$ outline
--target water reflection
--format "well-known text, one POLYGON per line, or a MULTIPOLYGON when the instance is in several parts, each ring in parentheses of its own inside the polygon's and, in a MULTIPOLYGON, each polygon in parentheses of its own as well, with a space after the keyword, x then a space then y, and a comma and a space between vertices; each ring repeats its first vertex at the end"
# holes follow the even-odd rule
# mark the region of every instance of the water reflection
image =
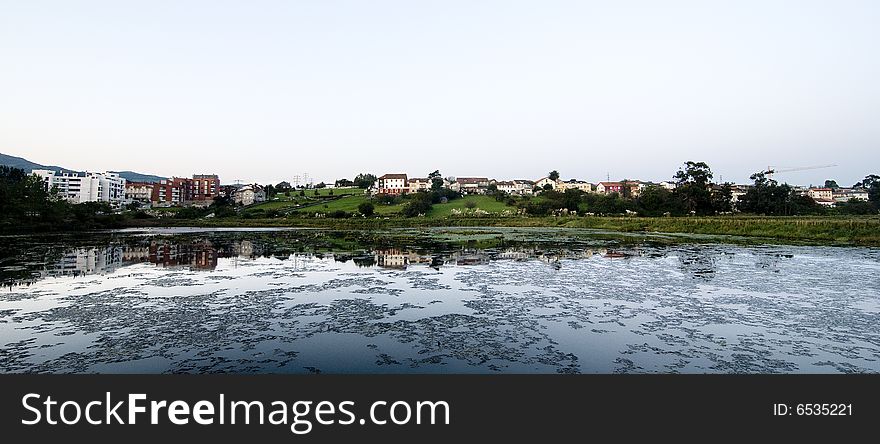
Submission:
POLYGON ((6 290, 0 297, 0 372, 355 372, 359 373, 420 372, 620 373, 633 372, 880 372, 880 285, 873 277, 880 271, 880 256, 876 249, 748 246, 658 242, 653 239, 618 239, 557 232, 449 233, 425 232, 392 233, 322 232, 316 230, 279 233, 226 233, 149 236, 109 234, 73 239, 13 238, 0 258, 6 290), (833 282, 817 270, 834 268, 837 277, 833 282))

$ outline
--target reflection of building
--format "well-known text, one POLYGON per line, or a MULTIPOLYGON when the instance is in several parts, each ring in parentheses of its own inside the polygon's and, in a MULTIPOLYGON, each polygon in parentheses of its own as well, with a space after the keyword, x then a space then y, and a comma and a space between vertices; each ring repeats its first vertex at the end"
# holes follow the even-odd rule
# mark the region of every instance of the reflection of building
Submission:
POLYGON ((376 265, 386 268, 390 268, 405 269, 409 262, 410 253, 397 249, 388 249, 386 250, 379 250, 375 251, 375 259, 376 265))
POLYGON ((487 254, 479 250, 461 250, 463 251, 456 252, 452 254, 452 261, 457 265, 478 265, 487 263, 489 258, 488 258, 487 254))
POLYGON ((122 247, 109 247, 107 248, 79 248, 66 253, 64 255, 47 274, 54 276, 69 275, 78 276, 92 274, 102 274, 114 271, 122 265, 122 247))
POLYGON ((149 248, 149 262, 166 267, 188 266, 194 269, 215 269, 218 263, 218 252, 209 241, 199 241, 187 244, 161 243, 152 242, 149 248))
POLYGON ((253 243, 246 240, 242 240, 234 245, 234 251, 237 256, 249 257, 253 257, 255 253, 255 249, 253 243))

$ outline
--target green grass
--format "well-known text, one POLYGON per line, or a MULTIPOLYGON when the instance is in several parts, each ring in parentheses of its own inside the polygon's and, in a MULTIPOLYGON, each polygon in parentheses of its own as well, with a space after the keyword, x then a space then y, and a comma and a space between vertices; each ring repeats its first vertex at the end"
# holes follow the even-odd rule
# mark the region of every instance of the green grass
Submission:
POLYGON ((332 206, 332 200, 345 195, 344 199, 350 199, 354 197, 364 198, 364 190, 356 188, 352 189, 318 189, 318 196, 313 195, 315 190, 306 190, 305 196, 300 196, 298 191, 291 191, 290 196, 286 196, 282 193, 277 194, 272 200, 257 204, 247 207, 247 211, 261 209, 265 211, 274 210, 281 210, 296 209, 297 205, 304 206, 308 205, 311 206, 323 207, 324 202, 332 206), (329 194, 332 190, 333 194, 329 194))
MULTIPOLYGON (((303 212, 329 213, 335 211, 341 210, 350 213, 357 213, 359 205, 364 202, 370 201, 368 197, 364 195, 351 195, 302 209, 303 212)), ((375 214, 380 215, 394 215, 398 213, 402 207, 402 204, 394 205, 388 205, 382 204, 373 200, 375 214)))
POLYGON ((470 195, 462 198, 452 200, 445 204, 437 204, 433 205, 433 209, 426 215, 430 218, 444 218, 453 216, 453 209, 470 212, 479 209, 487 212, 491 214, 499 214, 506 210, 515 211, 514 207, 508 206, 503 202, 496 201, 493 197, 474 195, 470 195), (469 209, 467 205, 472 201, 475 205, 473 209, 469 209))

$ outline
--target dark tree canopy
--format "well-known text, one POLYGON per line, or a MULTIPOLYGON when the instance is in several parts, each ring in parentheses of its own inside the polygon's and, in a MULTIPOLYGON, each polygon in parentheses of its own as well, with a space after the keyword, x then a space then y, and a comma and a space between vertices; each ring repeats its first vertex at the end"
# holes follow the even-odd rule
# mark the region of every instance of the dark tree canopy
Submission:
POLYGON ((714 214, 715 210, 713 206, 713 198, 710 184, 713 174, 709 166, 703 162, 696 162, 688 161, 684 165, 673 177, 677 185, 674 191, 674 193, 682 202, 687 211, 698 215, 705 215, 714 214))
POLYGON ((360 173, 354 178, 353 182, 354 186, 359 187, 357 188, 365 189, 370 187, 376 182, 377 178, 375 175, 367 173, 360 173))

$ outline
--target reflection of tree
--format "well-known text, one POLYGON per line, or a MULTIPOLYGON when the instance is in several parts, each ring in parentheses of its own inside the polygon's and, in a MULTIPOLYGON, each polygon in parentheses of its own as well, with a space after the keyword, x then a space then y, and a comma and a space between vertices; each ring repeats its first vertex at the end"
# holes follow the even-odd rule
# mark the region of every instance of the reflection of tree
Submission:
POLYGON ((677 255, 682 272, 690 276, 695 279, 701 279, 708 280, 714 277, 717 268, 716 261, 717 253, 710 247, 704 248, 683 248, 677 251, 677 255))

